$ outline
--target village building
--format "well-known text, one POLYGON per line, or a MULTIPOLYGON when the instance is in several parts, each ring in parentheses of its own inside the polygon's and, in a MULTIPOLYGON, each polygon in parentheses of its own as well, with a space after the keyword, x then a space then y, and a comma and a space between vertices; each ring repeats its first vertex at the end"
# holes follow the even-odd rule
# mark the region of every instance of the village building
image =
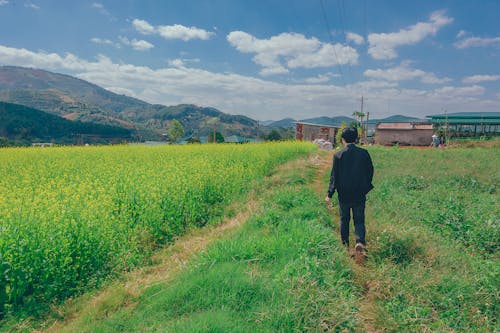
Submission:
POLYGON ((43 147, 41 148, 48 147, 52 147, 53 145, 53 143, 51 142, 34 142, 33 144, 32 142, 32 147, 43 147))
POLYGON ((336 134, 340 127, 336 126, 315 124, 302 122, 295 122, 295 136, 296 140, 307 141, 323 140, 330 142, 335 146, 335 138, 336 134))
POLYGON ((245 138, 237 135, 233 135, 226 137, 224 142, 227 143, 237 143, 242 144, 240 143, 245 143, 249 142, 248 139, 245 138))
POLYGON ((430 121, 434 126, 435 132, 448 137, 469 137, 492 136, 500 136, 500 112, 462 112, 458 113, 449 113, 434 115, 429 115, 430 121))
POLYGON ((407 122, 387 123, 381 122, 376 125, 375 129, 374 140, 375 144, 384 145, 394 145, 419 146, 426 146, 430 145, 434 131, 432 123, 420 122, 407 122))

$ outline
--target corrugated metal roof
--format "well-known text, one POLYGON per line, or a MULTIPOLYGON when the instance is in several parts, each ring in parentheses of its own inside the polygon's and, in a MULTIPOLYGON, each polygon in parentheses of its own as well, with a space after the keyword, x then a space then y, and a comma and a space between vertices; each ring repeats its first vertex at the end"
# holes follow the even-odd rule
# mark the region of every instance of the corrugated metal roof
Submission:
POLYGON ((340 128, 340 126, 326 125, 316 124, 304 122, 302 122, 298 121, 293 123, 297 124, 301 124, 310 126, 321 127, 336 128, 340 128))
POLYGON ((463 119, 467 118, 480 119, 491 119, 491 118, 500 120, 500 112, 460 112, 456 113, 449 113, 445 114, 429 115, 425 117, 430 118, 436 119, 441 118, 445 119, 446 118, 450 119, 455 118, 459 118, 463 119))
POLYGON ((376 129, 401 130, 432 130, 434 125, 430 124, 423 124, 404 122, 406 123, 381 123, 377 124, 376 129))
POLYGON ((443 118, 434 118, 430 120, 430 121, 435 124, 444 124, 447 122, 448 124, 452 124, 475 125, 479 125, 483 124, 488 125, 500 125, 500 118, 447 118, 449 119, 443 118))
POLYGON ((410 123, 379 123, 376 128, 379 129, 407 129, 405 130, 413 129, 413 125, 410 123))
POLYGON ((429 130, 433 130, 433 125, 431 124, 417 124, 416 126, 415 124, 415 129, 429 130))

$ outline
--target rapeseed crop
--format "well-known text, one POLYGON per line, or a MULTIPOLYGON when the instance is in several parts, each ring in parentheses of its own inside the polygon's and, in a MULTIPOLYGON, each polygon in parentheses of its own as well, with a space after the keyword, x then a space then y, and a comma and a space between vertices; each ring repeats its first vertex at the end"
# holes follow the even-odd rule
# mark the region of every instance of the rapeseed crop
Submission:
POLYGON ((270 173, 274 166, 315 149, 312 144, 291 142, 248 145, 212 145, 145 147, 139 146, 89 147, 66 147, 46 149, 17 148, 0 150, 0 315, 21 309, 29 309, 52 302, 62 300, 97 285, 111 276, 139 265, 158 247, 171 241, 190 228, 205 226, 226 205, 249 189, 254 181, 270 173))

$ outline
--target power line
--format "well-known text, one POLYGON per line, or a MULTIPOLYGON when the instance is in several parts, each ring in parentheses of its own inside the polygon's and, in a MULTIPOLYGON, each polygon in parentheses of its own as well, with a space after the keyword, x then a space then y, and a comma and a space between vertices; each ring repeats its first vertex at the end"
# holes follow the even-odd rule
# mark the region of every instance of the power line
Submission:
MULTIPOLYGON (((347 38, 346 30, 345 28, 343 16, 345 16, 345 4, 344 0, 337 0, 337 3, 339 18, 341 28, 345 43, 345 45, 349 45, 347 38)), ((347 68, 350 80, 351 78, 352 80, 354 76, 352 74, 351 67, 348 63, 347 68)))
POLYGON ((324 5, 323 0, 320 0, 321 7, 323 16, 327 30, 329 39, 332 45, 335 57, 337 61, 339 72, 341 76, 344 86, 346 85, 344 75, 342 69, 335 47, 332 34, 331 35, 331 30, 329 24, 326 12, 324 5))

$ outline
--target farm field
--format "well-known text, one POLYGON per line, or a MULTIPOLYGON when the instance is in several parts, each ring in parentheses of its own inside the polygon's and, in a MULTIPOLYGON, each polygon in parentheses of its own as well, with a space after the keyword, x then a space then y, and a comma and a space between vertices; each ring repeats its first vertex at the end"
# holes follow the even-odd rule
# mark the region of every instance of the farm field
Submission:
POLYGON ((143 264, 156 248, 171 241, 189 229, 202 226, 217 218, 224 206, 248 191, 252 183, 272 171, 273 167, 299 155, 307 153, 315 148, 311 144, 283 143, 282 144, 191 146, 187 147, 73 147, 49 149, 0 149, 0 253, 0 315, 19 312, 35 313, 52 302, 63 300, 88 288, 97 286, 109 277, 143 264))
POLYGON ((375 168, 374 189, 369 195, 367 206, 367 230, 368 258, 363 266, 356 264, 340 244, 336 228, 338 218, 337 205, 331 211, 324 204, 332 153, 318 152, 305 156, 312 148, 308 145, 291 147, 290 163, 283 157, 278 168, 263 170, 256 178, 265 178, 231 201, 222 201, 222 205, 231 209, 214 211, 231 226, 226 229, 210 226, 197 233, 189 232, 179 240, 179 244, 157 252, 150 267, 141 273, 133 272, 122 281, 59 306, 44 320, 7 318, 2 330, 31 331, 35 329, 51 331, 87 332, 143 331, 194 332, 342 331, 352 332, 498 332, 500 268, 498 254, 500 234, 498 227, 500 212, 497 189, 500 177, 498 146, 487 148, 427 149, 423 150, 377 147, 369 147, 375 168), (202 248, 191 245, 200 242, 207 244, 202 248))

